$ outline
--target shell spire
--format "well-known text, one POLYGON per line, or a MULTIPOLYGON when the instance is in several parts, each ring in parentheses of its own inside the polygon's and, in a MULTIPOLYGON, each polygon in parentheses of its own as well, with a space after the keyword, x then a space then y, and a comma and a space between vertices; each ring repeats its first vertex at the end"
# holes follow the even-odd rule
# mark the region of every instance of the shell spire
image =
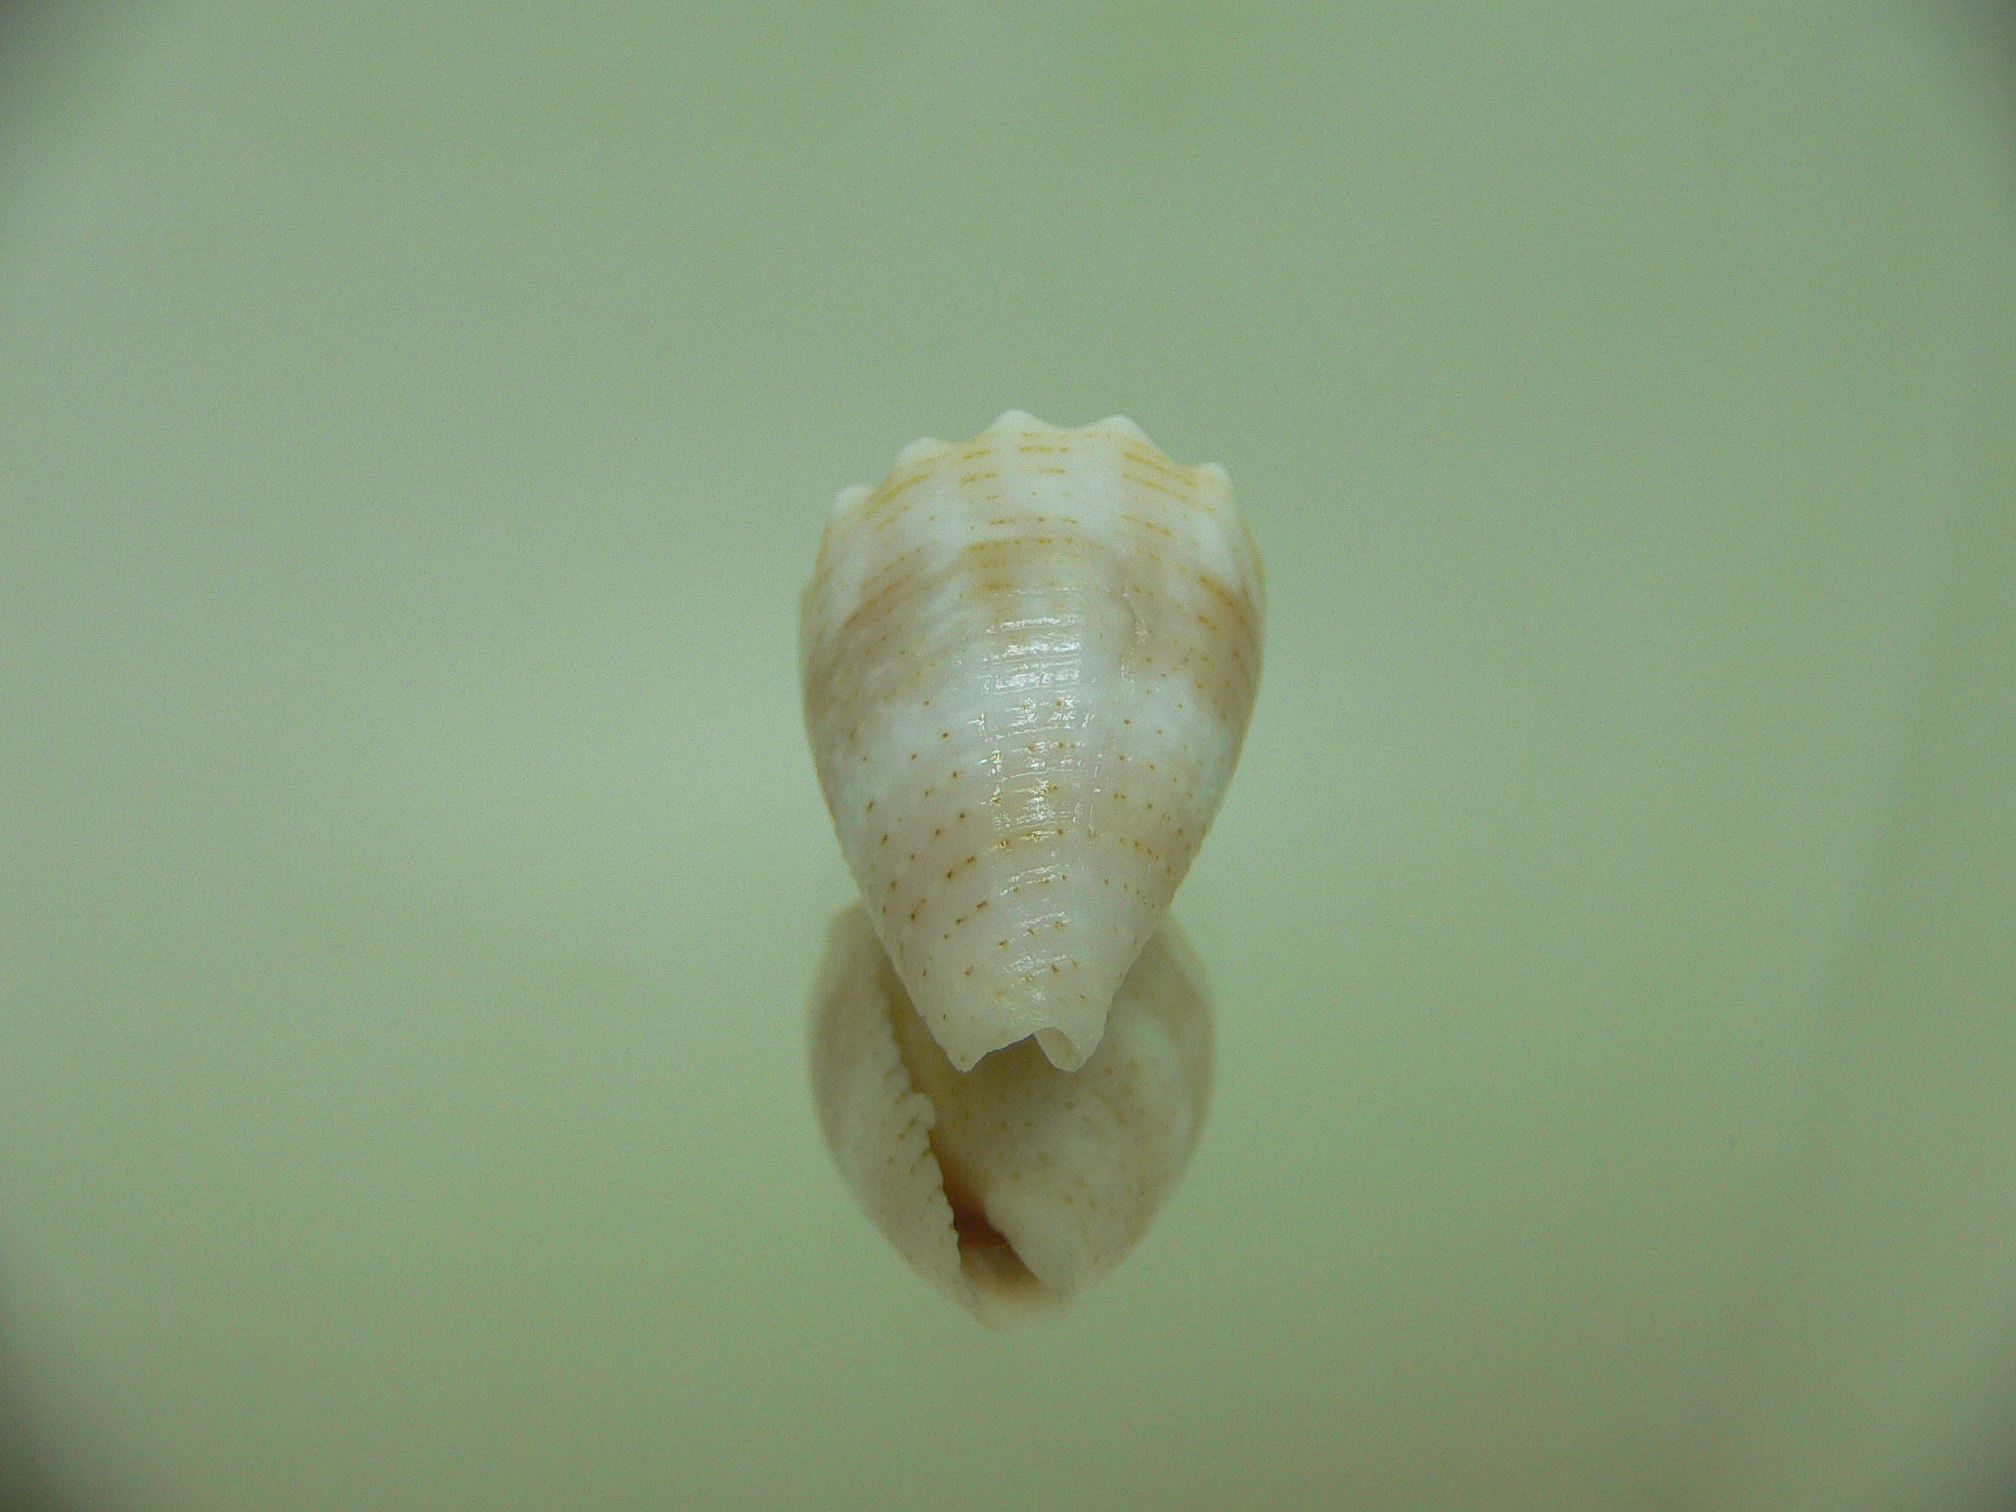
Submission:
POLYGON ((1010 410, 971 442, 913 442, 879 488, 845 490, 836 500, 801 607, 800 642, 806 721, 824 793, 870 920, 921 1019, 958 1070, 1031 1035, 1057 1068, 1075 1071, 1099 1046, 1112 997, 1155 931, 1213 819, 1236 762, 1259 678, 1264 597, 1261 565, 1222 468, 1175 465, 1121 416, 1074 431, 1010 410))

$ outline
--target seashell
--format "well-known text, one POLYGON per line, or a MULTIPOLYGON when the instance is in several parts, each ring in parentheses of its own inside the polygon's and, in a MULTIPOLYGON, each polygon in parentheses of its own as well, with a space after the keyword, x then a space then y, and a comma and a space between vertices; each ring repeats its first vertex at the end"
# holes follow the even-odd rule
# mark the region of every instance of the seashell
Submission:
POLYGON ((1135 1245, 1186 1163, 1202 1126, 1210 1090, 1213 1030, 1200 966, 1171 919, 1152 937, 1114 996, 1102 1045, 1076 1072, 1060 1072, 1028 1040, 986 1058, 970 1071, 958 1071, 920 1021, 861 904, 843 911, 831 928, 812 1007, 811 1075, 822 1131, 844 1177, 871 1219, 918 1273, 990 1326, 1041 1320, 1106 1274, 1135 1245))
POLYGON ((958 1071, 1031 1036, 1055 1068, 1084 1067, 1101 1042, 1114 994, 1154 934, 1214 817, 1238 757, 1260 672, 1263 570, 1222 468, 1173 464, 1125 417, 1070 431, 1012 409, 968 443, 914 442, 879 488, 850 488, 836 497, 799 618, 805 714, 822 788, 869 919, 921 1020, 958 1071))

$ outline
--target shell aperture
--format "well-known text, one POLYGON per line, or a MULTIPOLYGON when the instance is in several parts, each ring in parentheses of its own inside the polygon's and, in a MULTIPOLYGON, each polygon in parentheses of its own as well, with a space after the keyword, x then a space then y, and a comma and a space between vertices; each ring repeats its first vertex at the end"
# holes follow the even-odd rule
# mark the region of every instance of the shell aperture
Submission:
POLYGON ((1217 810, 1237 759, 1258 682, 1264 601, 1261 565, 1222 468, 1175 465, 1124 417, 1072 431, 1011 410, 968 443, 914 442, 879 488, 849 488, 835 500, 799 619, 805 714, 822 788, 869 918, 918 1014, 955 1068, 968 1071, 986 1055, 1032 1036, 1054 1066, 1074 1071, 1097 1050, 1114 993, 1159 925, 1217 810))

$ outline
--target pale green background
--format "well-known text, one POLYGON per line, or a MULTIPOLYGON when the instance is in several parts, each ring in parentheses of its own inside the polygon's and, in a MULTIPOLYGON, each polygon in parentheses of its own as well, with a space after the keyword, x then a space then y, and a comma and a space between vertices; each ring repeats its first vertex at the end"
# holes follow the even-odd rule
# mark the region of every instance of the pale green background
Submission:
POLYGON ((107 6, 9 23, 0 122, 0 1308, 17 1434, 58 1501, 140 1508, 1828 1508, 1929 1505, 2016 1461, 2016 799, 2016 466, 2011 463, 2011 75, 1964 14, 1877 5, 484 5, 107 6), (1133 1260, 1047 1332, 989 1337, 911 1277, 852 1207, 819 1144, 803 1081, 801 1013, 825 919, 850 896, 797 721, 794 603, 832 493, 879 477, 913 435, 970 435, 1011 404, 1070 425, 1125 411, 1177 459, 1227 464, 1270 566, 1268 668, 1242 771, 1178 908, 1220 987, 1218 1099, 1194 1169, 1133 1260))

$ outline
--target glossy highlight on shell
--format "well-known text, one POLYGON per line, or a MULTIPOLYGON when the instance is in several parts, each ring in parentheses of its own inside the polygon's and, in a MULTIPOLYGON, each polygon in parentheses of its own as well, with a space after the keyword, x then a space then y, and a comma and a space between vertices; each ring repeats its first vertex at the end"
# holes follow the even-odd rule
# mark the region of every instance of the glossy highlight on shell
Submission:
POLYGON ((1171 463, 1124 417, 1069 431, 1011 410, 971 442, 913 442, 878 489, 848 488, 835 500, 799 617, 804 710, 821 786, 862 901, 834 922, 812 1007, 811 1073, 822 1129, 841 1171, 871 1219, 921 1274, 990 1325, 1048 1315, 1107 1272, 1138 1239, 1186 1163, 1202 1123, 1211 1077, 1211 1011, 1200 968, 1166 911, 1214 817, 1237 760, 1259 678, 1264 595, 1260 563, 1222 468, 1171 463))

